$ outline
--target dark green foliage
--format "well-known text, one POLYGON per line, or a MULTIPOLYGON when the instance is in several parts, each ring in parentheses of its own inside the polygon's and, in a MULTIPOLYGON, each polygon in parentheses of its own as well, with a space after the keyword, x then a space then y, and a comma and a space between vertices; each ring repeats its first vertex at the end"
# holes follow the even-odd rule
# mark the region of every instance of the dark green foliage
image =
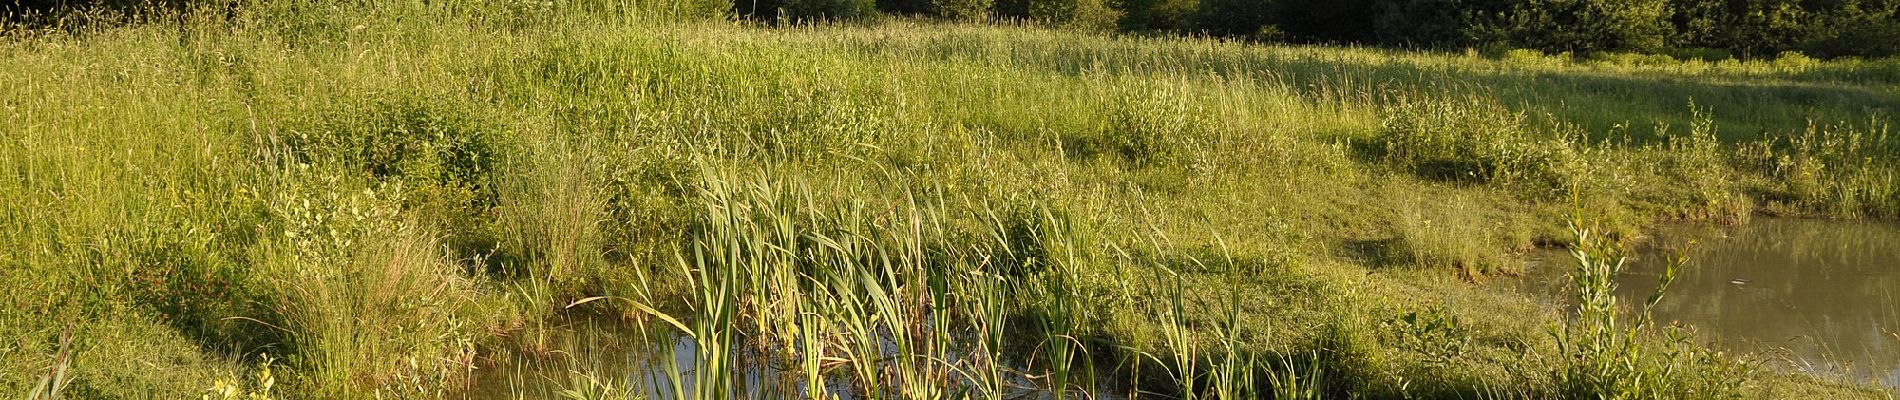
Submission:
MULTIPOLYGON (((1714 49, 1744 58, 1768 58, 1793 49, 1821 57, 1885 57, 1900 53, 1900 2, 1887 0, 1360 0, 732 0, 705 0, 672 5, 675 15, 716 16, 728 11, 764 21, 859 20, 885 14, 926 15, 961 21, 982 21, 994 16, 1040 21, 1054 27, 1085 30, 1169 31, 1261 40, 1447 48, 1470 47, 1522 48, 1583 54, 1602 52, 1678 53, 1670 49, 1714 49)), ((12 0, 0 3, 0 13, 11 26, 82 25, 104 21, 138 21, 191 12, 214 12, 235 17, 246 3, 233 0, 12 0)), ((469 7, 470 12, 493 14, 489 20, 511 27, 529 26, 559 7, 619 9, 594 2, 552 2, 516 1, 469 7)), ((336 11, 302 3, 260 3, 270 10, 302 10, 297 14, 317 14, 284 20, 306 25, 336 11)), ((328 38, 350 24, 314 24, 304 36, 328 38)))
POLYGON ((1102 31, 1116 28, 1122 15, 1121 11, 1114 9, 1104 0, 1027 0, 1028 15, 1031 19, 1056 27, 1088 31, 1102 31))
POLYGON ((1474 28, 1495 17, 1506 9, 1506 3, 1490 0, 1381 0, 1376 3, 1372 13, 1374 31, 1380 43, 1407 46, 1459 46, 1484 44, 1474 42, 1473 34, 1474 28))
POLYGON ((1725 0, 1721 1, 1665 0, 1424 0, 1420 1, 1380 0, 1314 1, 1306 0, 1199 0, 1192 8, 1161 0, 1127 0, 1122 6, 1129 16, 1123 23, 1128 30, 1179 29, 1225 36, 1318 43, 1353 43, 1424 47, 1476 46, 1535 49, 1552 52, 1663 52, 1673 48, 1709 49, 1750 58, 1771 57, 1783 51, 1800 49, 1824 57, 1882 57, 1899 53, 1900 29, 1893 2, 1875 1, 1725 0), (1182 10, 1195 10, 1185 23, 1172 19, 1182 10))
POLYGON ((1880 20, 1849 24, 1827 36, 1815 38, 1801 46, 1805 52, 1816 56, 1829 58, 1838 57, 1888 57, 1900 55, 1900 21, 1890 20, 1880 20))
POLYGON ((1759 189, 1770 211, 1795 214, 1818 213, 1829 216, 1889 218, 1900 214, 1900 176, 1894 173, 1894 166, 1900 165, 1900 153, 1884 125, 1864 127, 1838 125, 1811 128, 1785 139, 1753 144, 1740 152, 1743 166, 1771 178, 1759 189))
POLYGON ((1260 37, 1263 32, 1278 32, 1273 26, 1276 21, 1270 13, 1272 3, 1268 0, 1202 0, 1193 25, 1195 30, 1221 36, 1260 37))
POLYGON ((1807 36, 1816 22, 1809 10, 1802 8, 1798 0, 1734 0, 1709 2, 1695 1, 1676 1, 1681 45, 1729 49, 1746 57, 1771 55, 1789 48, 1807 36))
POLYGON ((1140 31, 1182 31, 1191 29, 1201 3, 1200 0, 1122 0, 1118 6, 1125 13, 1121 23, 1123 30, 1140 31))
POLYGON ((282 340, 278 332, 251 322, 227 319, 233 316, 257 315, 253 306, 262 294, 255 292, 249 266, 218 254, 205 242, 187 240, 183 232, 168 232, 160 236, 127 238, 119 243, 122 248, 106 250, 100 260, 125 269, 124 285, 133 301, 157 320, 170 326, 207 349, 238 352, 251 352, 282 340))
POLYGON ((1376 38, 1373 15, 1381 0, 1282 0, 1271 3, 1271 12, 1279 30, 1294 39, 1309 42, 1348 42, 1359 43, 1370 42, 1376 38))
POLYGON ((1562 175, 1553 169, 1560 165, 1562 142, 1531 137, 1523 117, 1495 104, 1425 101, 1402 103, 1387 111, 1382 120, 1383 127, 1376 140, 1367 151, 1380 157, 1388 164, 1432 180, 1456 182, 1515 182, 1536 184, 1543 189, 1562 187, 1559 180, 1562 175))
MULTIPOLYGON (((832 20, 849 20, 869 18, 879 15, 879 7, 887 4, 873 0, 734 0, 734 8, 739 15, 770 21, 802 22, 832 20)), ((916 4, 901 4, 891 3, 890 7, 902 9, 915 8, 916 4)))
POLYGON ((1557 51, 1595 52, 1600 51, 1635 51, 1650 52, 1662 49, 1674 29, 1667 19, 1671 16, 1669 5, 1663 0, 1534 0, 1514 5, 1495 25, 1479 29, 1481 38, 1491 43, 1507 43, 1517 47, 1557 51))
POLYGON ((932 0, 874 0, 877 11, 890 14, 907 15, 916 15, 932 13, 936 12, 936 2, 932 0))
POLYGON ((105 11, 128 14, 144 14, 167 10, 180 10, 193 6, 227 3, 236 3, 214 0, 8 0, 0 3, 0 14, 9 17, 26 17, 36 15, 52 15, 77 12, 94 12, 105 11))
POLYGON ((931 4, 932 10, 936 15, 947 19, 959 21, 981 21, 986 20, 990 17, 994 4, 994 0, 932 0, 931 4))
POLYGON ((878 3, 872 0, 783 0, 780 17, 797 21, 814 20, 845 20, 867 18, 877 15, 878 3))
POLYGON ((399 184, 406 192, 405 208, 440 221, 450 236, 449 244, 466 252, 477 252, 492 248, 494 209, 497 204, 497 170, 511 149, 503 142, 504 132, 483 122, 462 110, 415 98, 379 101, 365 111, 340 113, 305 130, 294 131, 290 137, 283 138, 285 159, 280 162, 308 164, 318 168, 337 169, 375 181, 399 184))

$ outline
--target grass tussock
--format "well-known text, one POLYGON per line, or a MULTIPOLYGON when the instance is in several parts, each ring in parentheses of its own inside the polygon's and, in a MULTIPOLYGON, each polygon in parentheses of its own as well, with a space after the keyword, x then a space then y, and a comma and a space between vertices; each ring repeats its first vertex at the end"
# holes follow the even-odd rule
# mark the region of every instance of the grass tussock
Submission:
POLYGON ((1593 316, 1551 331, 1568 318, 1478 282, 1520 270, 1519 252, 1573 241, 1563 216, 1575 206, 1590 210, 1603 243, 1627 242, 1664 220, 1739 222, 1757 214, 1886 220, 1900 214, 1887 112, 1897 101, 1873 61, 1814 61, 1799 65, 1524 61, 1356 48, 1285 46, 897 20, 862 25, 790 24, 775 29, 702 17, 719 12, 692 3, 260 3, 226 19, 200 16, 0 36, 0 354, 0 393, 49 393, 91 398, 271 395, 326 398, 489 396, 500 381, 516 396, 725 398, 729 397, 1008 398, 1031 391, 1062 399, 1111 393, 1188 398, 1545 397, 1625 394, 1632 398, 1771 393, 1866 395, 1867 388, 1743 370, 1658 326, 1593 316), (659 363, 635 381, 617 356, 584 353, 563 334, 578 321, 600 322, 667 345, 640 353, 693 363, 659 363), (511 365, 545 365, 561 374, 492 376, 511 365), (751 379, 766 365, 775 379, 751 379))

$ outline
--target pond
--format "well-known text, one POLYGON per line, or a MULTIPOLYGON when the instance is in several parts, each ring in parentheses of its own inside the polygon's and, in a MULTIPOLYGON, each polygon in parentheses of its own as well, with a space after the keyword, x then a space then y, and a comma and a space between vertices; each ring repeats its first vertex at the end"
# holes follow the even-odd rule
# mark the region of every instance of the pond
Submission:
MULTIPOLYGON (((1658 287, 1657 279, 1668 255, 1688 243, 1688 264, 1654 309, 1657 321, 1674 321, 1695 327, 1701 338, 1726 351, 1755 354, 1773 366, 1900 388, 1900 225, 1873 223, 1774 219, 1761 219, 1738 227, 1682 226, 1665 229, 1633 250, 1619 281, 1618 295, 1626 305, 1641 302, 1658 287)), ((1566 252, 1547 252, 1535 257, 1521 286, 1532 293, 1556 299, 1572 261, 1566 252)))
MULTIPOLYGON (((663 326, 620 326, 612 322, 592 321, 551 330, 555 333, 539 339, 547 348, 542 354, 509 354, 484 361, 477 369, 471 388, 449 397, 476 398, 643 398, 654 399, 695 398, 696 370, 705 355, 693 339, 663 326)), ((712 397, 732 399, 775 399, 804 397, 807 382, 791 361, 747 347, 731 352, 732 370, 728 378, 726 393, 712 397)), ((1010 359, 1001 397, 1006 399, 1047 400, 1058 398, 1045 382, 1025 372, 1024 360, 1010 359)), ((840 368, 828 368, 824 393, 830 398, 842 400, 860 399, 865 388, 853 384, 840 368)), ((1088 391, 1072 390, 1068 393, 1089 398, 1111 398, 1126 397, 1111 379, 1102 379, 1088 391)), ((885 346, 886 357, 897 357, 896 349, 885 346)), ((974 382, 945 377, 963 383, 958 386, 968 389, 974 382)), ((876 388, 887 393, 880 397, 890 397, 892 388, 876 388)), ((968 397, 976 395, 950 393, 951 397, 968 397)))

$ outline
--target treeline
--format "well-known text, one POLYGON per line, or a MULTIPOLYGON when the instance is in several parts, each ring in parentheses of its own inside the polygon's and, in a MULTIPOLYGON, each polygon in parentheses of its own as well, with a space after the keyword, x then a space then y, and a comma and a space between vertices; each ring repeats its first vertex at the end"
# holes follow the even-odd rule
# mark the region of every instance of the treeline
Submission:
POLYGON ((1789 50, 1824 57, 1882 57, 1900 53, 1900 0, 883 0, 736 0, 739 15, 771 20, 861 18, 884 14, 917 15, 964 20, 1000 18, 1029 20, 1068 28, 1146 32, 1170 32, 1304 43, 1353 44, 1419 48, 1526 48, 1554 52, 1642 52, 1705 59, 1770 57, 1789 50))
MULTIPOLYGON (((803 22, 819 20, 860 20, 896 15, 967 21, 1022 20, 1061 28, 1207 35, 1279 42, 1372 45, 1393 47, 1449 49, 1534 49, 1555 53, 1637 52, 1698 59, 1763 58, 1794 50, 1817 57, 1884 57, 1900 54, 1900 0, 674 0, 680 2, 732 2, 727 4, 700 4, 693 8, 727 9, 739 17, 776 22, 803 22)), ((161 7, 213 2, 235 6, 242 2, 270 0, 0 0, 0 12, 11 17, 56 15, 66 10, 133 10, 154 5, 161 7)), ((523 1, 490 1, 496 5, 523 1)))

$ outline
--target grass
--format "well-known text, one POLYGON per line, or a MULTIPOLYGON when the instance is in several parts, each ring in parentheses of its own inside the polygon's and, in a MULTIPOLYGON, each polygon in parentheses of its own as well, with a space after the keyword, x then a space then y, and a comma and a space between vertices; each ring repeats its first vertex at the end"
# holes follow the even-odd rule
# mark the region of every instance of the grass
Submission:
POLYGON ((1557 370, 1554 380, 1565 397, 1630 398, 1730 398, 1744 396, 1740 388, 1752 372, 1749 364, 1727 359, 1712 351, 1699 348, 1680 326, 1657 327, 1650 311, 1665 293, 1685 263, 1686 250, 1679 250, 1666 264, 1658 279, 1658 287, 1635 312, 1634 322, 1620 315, 1619 298, 1615 295, 1616 279, 1626 260, 1614 246, 1595 234, 1580 215, 1573 220, 1572 227, 1577 239, 1571 251, 1576 267, 1569 273, 1570 287, 1575 293, 1576 317, 1573 323, 1568 319, 1557 334, 1559 350, 1570 364, 1557 370))
POLYGON ((81 398, 192 398, 233 377, 271 376, 270 395, 334 398, 487 396, 484 369, 523 359, 562 368, 554 396, 719 398, 761 393, 878 398, 1007 398, 1032 387, 1057 398, 1090 396, 1098 388, 1169 397, 1546 397, 1609 391, 1570 360, 1654 360, 1649 352, 1685 354, 1688 373, 1651 377, 1681 387, 1730 382, 1744 395, 1879 396, 1879 390, 1772 372, 1723 373, 1731 361, 1659 332, 1615 343, 1646 352, 1579 358, 1564 316, 1477 282, 1514 272, 1518 252, 1573 242, 1564 217, 1574 206, 1588 209, 1608 242, 1634 240, 1647 226, 1676 220, 1740 222, 1759 214, 1890 221, 1900 215, 1899 154, 1886 130, 1896 98, 1890 60, 1657 64, 1245 44, 1210 39, 1107 36, 1006 25, 964 25, 896 19, 870 25, 750 26, 659 4, 570 3, 516 8, 398 2, 348 6, 311 1, 258 4, 230 22, 202 15, 138 24, 8 34, 0 43, 0 275, 0 393, 33 393, 42 376, 65 375, 62 395, 81 398), (619 379, 613 356, 561 364, 565 325, 595 317, 655 336, 681 334, 694 346, 657 383, 619 379), (785 371, 763 388, 746 378, 763 364, 785 371))

